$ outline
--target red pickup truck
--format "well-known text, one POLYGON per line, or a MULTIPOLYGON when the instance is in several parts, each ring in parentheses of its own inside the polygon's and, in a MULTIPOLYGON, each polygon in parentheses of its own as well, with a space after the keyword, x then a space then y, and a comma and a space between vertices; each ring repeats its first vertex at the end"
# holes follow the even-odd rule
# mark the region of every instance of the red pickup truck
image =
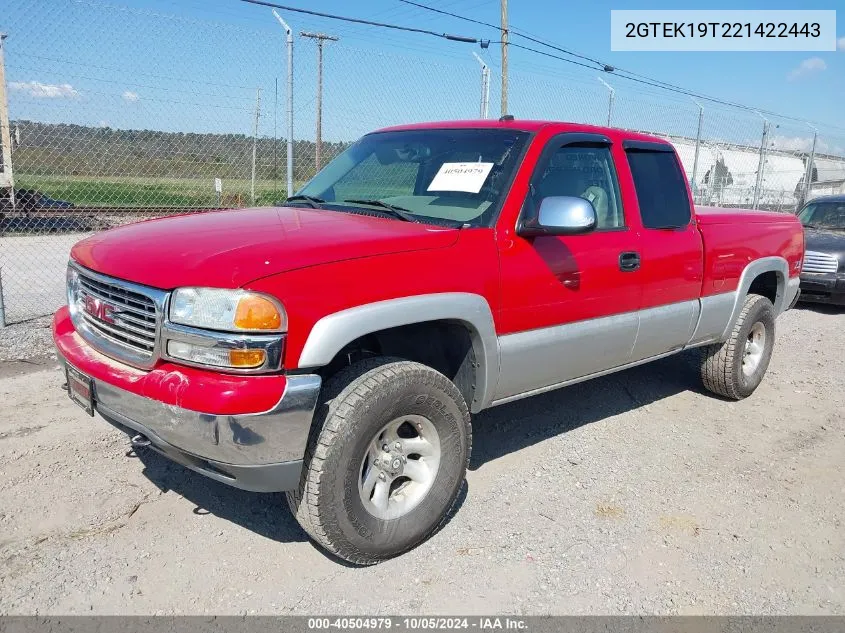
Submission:
POLYGON ((73 248, 67 274, 68 306, 55 313, 53 331, 72 399, 132 436, 133 447, 147 447, 215 480, 253 491, 287 491, 289 505, 307 534, 337 556, 362 565, 404 553, 430 536, 448 515, 463 484, 471 447, 471 413, 698 347, 704 386, 724 398, 748 397, 763 379, 773 348, 776 317, 796 302, 804 247, 802 227, 793 215, 738 210, 694 209, 684 172, 671 145, 657 138, 615 129, 503 117, 501 121, 464 121, 394 127, 366 135, 331 162, 283 206, 186 215, 120 227, 83 240, 73 248))

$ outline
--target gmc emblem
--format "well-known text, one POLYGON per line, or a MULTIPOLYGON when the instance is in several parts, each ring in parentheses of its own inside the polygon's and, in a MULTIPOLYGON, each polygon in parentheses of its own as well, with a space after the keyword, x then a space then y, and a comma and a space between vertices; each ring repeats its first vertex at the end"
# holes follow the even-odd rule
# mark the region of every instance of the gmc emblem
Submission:
POLYGON ((114 323, 114 317, 115 307, 91 296, 85 296, 83 304, 83 308, 85 312, 97 319, 107 323, 114 323))

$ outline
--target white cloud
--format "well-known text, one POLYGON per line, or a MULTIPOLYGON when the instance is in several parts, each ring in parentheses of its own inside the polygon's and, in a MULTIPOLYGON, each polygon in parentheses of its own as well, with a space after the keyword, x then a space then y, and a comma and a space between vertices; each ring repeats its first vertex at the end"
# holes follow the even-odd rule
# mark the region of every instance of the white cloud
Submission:
POLYGON ((799 66, 791 71, 788 76, 788 80, 793 80, 803 76, 823 71, 827 68, 825 61, 818 57, 814 57, 803 60, 799 66))
POLYGON ((128 91, 123 92, 122 97, 125 100, 129 102, 135 102, 139 100, 139 96, 136 92, 128 91))
POLYGON ((837 46, 838 50, 843 51, 845 51, 845 37, 840 37, 837 41, 837 46))
POLYGON ((10 90, 23 92, 34 98, 76 98, 80 96, 79 92, 67 83, 58 85, 41 83, 36 81, 30 81, 28 82, 10 82, 9 85, 10 90))
MULTIPOLYGON (((776 150, 807 152, 811 151, 813 131, 809 130, 805 136, 773 135, 770 139, 770 146, 776 150)), ((833 148, 821 139, 817 139, 816 147, 815 149, 817 153, 832 153, 833 148)))
POLYGON ((793 137, 776 135, 771 137, 771 147, 779 150, 790 151, 809 151, 812 144, 812 136, 806 138, 798 136, 793 137))
MULTIPOLYGON (((812 130, 809 130, 805 136, 801 136, 775 135, 770 137, 770 147, 776 150, 809 153, 812 147, 812 130)), ((845 154, 845 148, 836 143, 832 144, 819 137, 816 143, 815 150, 816 154, 831 154, 839 156, 845 154)))

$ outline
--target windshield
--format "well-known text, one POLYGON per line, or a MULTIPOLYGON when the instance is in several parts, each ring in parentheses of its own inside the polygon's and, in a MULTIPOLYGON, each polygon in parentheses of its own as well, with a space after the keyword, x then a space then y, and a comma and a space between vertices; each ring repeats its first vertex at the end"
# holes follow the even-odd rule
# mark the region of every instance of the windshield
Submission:
POLYGON ((492 129, 429 129, 376 133, 365 136, 333 160, 297 194, 304 199, 293 202, 335 210, 357 210, 399 219, 457 226, 489 226, 495 218, 528 135, 521 131, 492 129))
POLYGON ((810 203, 802 209, 799 214, 799 218, 804 227, 834 230, 845 230, 845 201, 831 202, 826 202, 810 203))

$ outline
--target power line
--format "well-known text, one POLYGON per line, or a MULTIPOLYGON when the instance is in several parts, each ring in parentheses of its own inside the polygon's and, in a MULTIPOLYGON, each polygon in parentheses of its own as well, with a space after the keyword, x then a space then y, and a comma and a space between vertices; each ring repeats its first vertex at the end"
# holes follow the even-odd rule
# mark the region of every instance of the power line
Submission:
POLYGON ((483 44, 482 40, 470 37, 437 32, 429 30, 366 20, 365 19, 342 16, 287 6, 261 0, 239 0, 247 3, 281 9, 288 11, 354 23, 428 35, 454 41, 483 44))
MULTIPOLYGON (((631 79, 635 77, 650 85, 681 92, 720 103, 751 110, 746 106, 692 93, 681 87, 658 80, 623 69, 615 67, 599 60, 550 43, 527 34, 519 28, 511 27, 508 32, 527 40, 548 47, 576 58, 592 62, 594 66, 554 55, 534 48, 509 42, 512 46, 538 54, 543 55, 583 67, 608 72, 624 73, 632 77, 622 77, 631 79)), ((412 0, 399 0, 400 2, 454 18, 500 30, 496 25, 432 7, 412 0)))
POLYGON ((499 28, 493 24, 463 16, 450 12, 412 1, 413 0, 399 0, 399 1, 409 5, 415 6, 426 10, 455 18, 472 23, 493 28, 499 30, 499 28))
MULTIPOLYGON (((405 32, 388 29, 384 29, 379 39, 380 44, 388 48, 415 51, 428 54, 432 54, 464 60, 464 55, 451 52, 449 48, 445 49, 433 40, 426 40, 422 38, 407 38, 405 32)), ((340 22, 331 27, 334 32, 348 40, 354 40, 365 42, 371 47, 372 42, 372 33, 370 25, 340 22)), ((321 17, 311 18, 307 15, 303 15, 298 26, 319 30, 325 23, 321 17)), ((409 10, 405 6, 397 5, 400 10, 409 10)), ((372 53, 372 47, 368 50, 372 53)))
MULTIPOLYGON (((508 44, 513 47, 517 48, 563 61, 575 65, 593 70, 597 70, 594 66, 566 58, 520 44, 511 42, 508 44)), ((491 42, 495 44, 499 42, 491 42)))
MULTIPOLYGON (((679 87, 670 89, 661 84, 660 82, 636 78, 614 73, 614 76, 631 81, 680 93, 689 96, 702 98, 716 103, 748 110, 755 110, 750 107, 716 98, 698 94, 679 87)), ((511 46, 566 62, 572 64, 594 70, 595 68, 587 64, 562 57, 530 47, 514 43, 510 43, 511 46)), ((762 110, 756 110, 760 112, 766 112, 762 110)))
MULTIPOLYGON (((737 108, 749 111, 754 111, 764 113, 787 119, 791 117, 789 117, 776 113, 749 107, 744 105, 697 93, 656 80, 638 78, 643 76, 638 76, 623 69, 616 69, 613 75, 622 79, 662 89, 692 97, 695 97, 719 104, 737 108)), ((596 70, 593 66, 546 52, 534 48, 511 42, 511 46, 586 68, 596 70)), ((796 121, 803 121, 803 119, 796 119, 796 121)))
MULTIPOLYGON (((682 87, 608 64, 599 60, 545 41, 527 34, 519 28, 511 27, 508 33, 560 52, 575 58, 591 62, 593 65, 558 56, 545 51, 508 41, 508 45, 541 55, 590 69, 612 73, 616 76, 631 81, 715 103, 748 111, 755 112, 803 123, 808 123, 805 119, 785 115, 772 111, 761 109, 695 92, 682 87)), ((493 24, 439 9, 411 0, 399 0, 400 2, 447 16, 495 29, 501 32, 500 27, 493 24)), ((494 41, 490 44, 497 44, 502 43, 494 41)))
MULTIPOLYGON (((530 35, 518 28, 506 28, 506 32, 584 61, 578 61, 550 53, 542 50, 508 41, 508 45, 571 64, 594 70, 612 73, 616 76, 629 81, 704 100, 717 104, 752 112, 757 112, 797 122, 808 123, 805 119, 790 116, 768 110, 761 109, 695 92, 682 87, 608 64, 602 61, 556 45, 530 35)), ((239 0, 247 3, 277 8, 289 11, 335 20, 408 32, 424 34, 448 40, 480 44, 484 50, 491 44, 502 44, 502 40, 494 41, 464 36, 441 33, 430 30, 332 14, 282 5, 262 0, 239 0)), ((502 31, 499 26, 426 5, 412 0, 398 0, 403 3, 433 12, 502 31)))
MULTIPOLYGON (((523 31, 514 27, 508 29, 504 29, 508 32, 538 44, 544 45, 574 57, 590 61, 597 65, 602 71, 607 65, 597 60, 581 54, 549 43, 533 37, 527 34, 523 31)), ((401 2, 427 10, 469 22, 485 26, 501 31, 500 27, 493 24, 453 13, 410 0, 398 0, 401 2)))
MULTIPOLYGON (((676 88, 670 84, 656 80, 622 69, 618 69, 611 65, 594 58, 573 51, 534 37, 522 30, 512 26, 508 31, 527 40, 566 54, 576 58, 592 62, 598 70, 602 70, 607 72, 622 71, 634 76, 641 77, 676 88)), ((399 0, 400 2, 454 18, 492 28, 501 31, 500 27, 493 24, 439 9, 411 0, 399 0)), ((529 47, 514 45, 538 54, 542 54, 565 61, 571 61, 529 47)), ((589 68, 594 68, 586 64, 576 64, 589 68)))

